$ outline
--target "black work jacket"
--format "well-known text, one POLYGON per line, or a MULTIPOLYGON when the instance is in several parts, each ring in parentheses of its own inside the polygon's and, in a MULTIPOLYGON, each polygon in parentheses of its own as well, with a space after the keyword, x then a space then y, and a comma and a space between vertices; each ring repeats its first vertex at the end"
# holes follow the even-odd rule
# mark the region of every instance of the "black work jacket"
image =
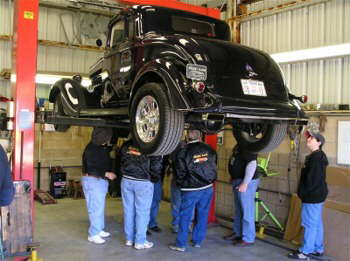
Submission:
POLYGON ((107 147, 99 145, 93 144, 95 143, 90 142, 86 147, 83 154, 83 173, 96 177, 104 178, 106 172, 110 172, 112 169, 112 161, 109 155, 109 150, 107 147))
MULTIPOLYGON (((234 149, 228 163, 228 168, 230 175, 233 180, 238 179, 244 179, 245 175, 246 167, 247 166, 249 162, 258 160, 257 159, 257 154, 252 153, 244 151, 242 151, 239 149, 236 150, 234 149)), ((253 179, 258 179, 259 175, 258 171, 255 171, 255 173, 253 177, 253 179)))
POLYGON ((319 203, 324 202, 328 194, 328 189, 326 181, 326 168, 328 164, 328 160, 326 154, 321 150, 317 150, 308 155, 305 160, 305 165, 303 169, 302 167, 300 180, 298 188, 298 195, 302 202, 307 203, 319 203))
POLYGON ((176 180, 176 184, 183 190, 195 190, 204 188, 212 184, 216 180, 217 176, 217 165, 216 167, 217 156, 216 152, 208 145, 201 142, 196 142, 194 143, 190 143, 181 148, 176 155, 174 167, 175 169, 174 173, 176 180))
POLYGON ((140 152, 139 148, 133 145, 131 141, 126 141, 123 145, 121 149, 121 166, 120 170, 123 177, 136 180, 148 180, 154 183, 159 182, 161 174, 163 170, 163 161, 162 156, 149 156, 145 155, 140 152))

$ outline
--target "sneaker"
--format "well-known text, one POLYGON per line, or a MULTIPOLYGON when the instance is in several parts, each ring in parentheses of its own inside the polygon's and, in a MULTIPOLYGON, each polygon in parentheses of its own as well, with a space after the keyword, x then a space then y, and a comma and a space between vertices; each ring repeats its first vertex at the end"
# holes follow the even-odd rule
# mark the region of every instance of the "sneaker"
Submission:
POLYGON ((133 241, 129 240, 126 240, 125 243, 126 246, 133 246, 134 242, 133 244, 133 241))
POLYGON ((88 237, 88 241, 96 244, 102 244, 106 242, 106 241, 99 236, 100 235, 94 235, 96 236, 88 237))
POLYGON ((151 230, 158 233, 158 232, 162 232, 162 229, 157 226, 153 227, 148 229, 151 230))
POLYGON ((108 232, 106 232, 102 230, 99 234, 100 237, 105 238, 110 236, 111 234, 108 232))
POLYGON ((238 240, 234 242, 233 245, 237 247, 249 247, 254 246, 254 243, 243 241, 245 240, 238 240))
POLYGON ((293 252, 288 254, 288 258, 294 259, 305 260, 309 260, 309 255, 303 253, 299 251, 295 251, 293 252))
POLYGON ((186 249, 182 247, 179 247, 175 245, 169 245, 169 248, 172 250, 176 251, 185 252, 186 249))
POLYGON ((223 236, 224 241, 225 240, 232 241, 236 238, 236 233, 232 232, 234 233, 227 234, 229 235, 223 236))
POLYGON ((147 241, 146 240, 144 244, 136 244, 135 242, 134 248, 138 250, 144 249, 148 249, 153 247, 154 244, 151 242, 147 241))

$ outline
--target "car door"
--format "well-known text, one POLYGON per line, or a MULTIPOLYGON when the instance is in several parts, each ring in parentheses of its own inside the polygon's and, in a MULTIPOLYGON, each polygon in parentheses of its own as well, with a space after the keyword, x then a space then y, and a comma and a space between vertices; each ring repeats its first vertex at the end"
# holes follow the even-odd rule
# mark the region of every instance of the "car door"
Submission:
POLYGON ((112 25, 111 30, 109 43, 109 47, 108 51, 105 56, 105 61, 109 69, 110 73, 110 77, 114 89, 120 103, 123 101, 127 102, 129 93, 131 86, 131 78, 133 67, 134 69, 133 62, 134 50, 133 46, 134 36, 134 24, 132 16, 122 16, 112 25))

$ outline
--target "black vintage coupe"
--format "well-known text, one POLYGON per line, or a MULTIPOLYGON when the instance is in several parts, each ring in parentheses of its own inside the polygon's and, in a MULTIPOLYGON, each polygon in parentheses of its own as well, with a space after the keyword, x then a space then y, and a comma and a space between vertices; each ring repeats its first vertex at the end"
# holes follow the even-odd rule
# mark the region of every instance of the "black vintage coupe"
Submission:
MULTIPOLYGON (((289 93, 279 67, 268 54, 252 48, 230 42, 230 28, 225 22, 208 17, 177 10, 153 6, 135 6, 121 12, 110 21, 104 56, 91 67, 90 74, 92 85, 88 88, 83 87, 78 76, 72 79, 62 79, 55 83, 50 93, 50 101, 55 103, 54 116, 61 120, 56 121, 56 129, 64 132, 69 126, 64 119, 70 118, 70 125, 73 121, 107 119, 111 127, 127 126, 143 152, 152 155, 165 155, 173 151, 181 138, 185 125, 197 128, 207 133, 215 133, 221 130, 226 123, 232 125, 234 135, 237 141, 248 150, 254 152, 268 152, 277 147, 282 141, 289 125, 302 125, 308 122, 295 96, 289 93)), ((98 40, 98 45, 103 44, 98 40)))

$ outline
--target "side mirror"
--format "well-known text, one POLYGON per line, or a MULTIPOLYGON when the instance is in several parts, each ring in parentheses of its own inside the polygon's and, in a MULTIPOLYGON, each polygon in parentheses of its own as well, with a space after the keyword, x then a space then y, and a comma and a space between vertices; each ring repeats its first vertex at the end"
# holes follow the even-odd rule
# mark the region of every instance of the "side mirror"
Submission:
POLYGON ((102 40, 101 39, 97 39, 96 41, 96 45, 99 47, 103 46, 102 45, 102 40))

